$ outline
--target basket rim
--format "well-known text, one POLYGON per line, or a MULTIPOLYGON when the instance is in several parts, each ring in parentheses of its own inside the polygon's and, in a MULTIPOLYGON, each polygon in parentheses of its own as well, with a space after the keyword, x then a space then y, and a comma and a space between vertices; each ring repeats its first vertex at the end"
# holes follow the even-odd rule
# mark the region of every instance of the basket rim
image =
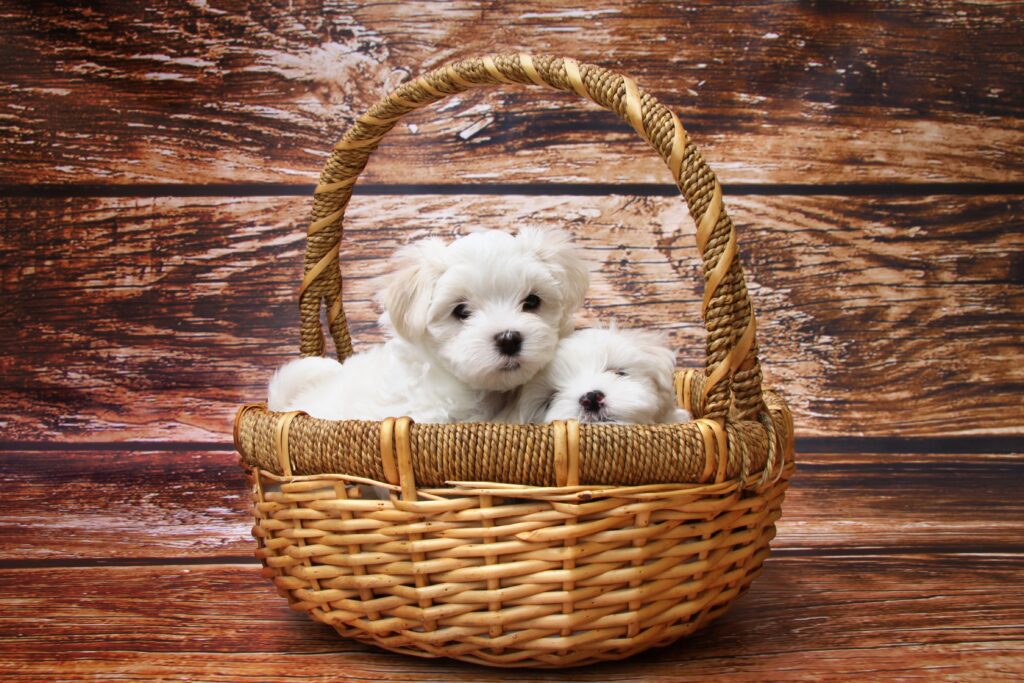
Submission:
POLYGON ((677 374, 677 391, 681 405, 695 415, 692 422, 661 424, 581 424, 571 421, 542 424, 458 423, 416 423, 404 417, 378 421, 318 419, 299 412, 279 413, 268 410, 264 404, 248 404, 238 411, 234 424, 235 445, 244 466, 285 477, 335 474, 362 478, 410 489, 444 487, 455 481, 531 487, 677 485, 702 485, 737 480, 747 489, 758 489, 777 480, 786 462, 793 460, 793 432, 791 411, 783 398, 774 392, 765 392, 766 409, 757 420, 734 420, 722 424, 703 417, 700 388, 704 378, 703 371, 692 369, 677 374))

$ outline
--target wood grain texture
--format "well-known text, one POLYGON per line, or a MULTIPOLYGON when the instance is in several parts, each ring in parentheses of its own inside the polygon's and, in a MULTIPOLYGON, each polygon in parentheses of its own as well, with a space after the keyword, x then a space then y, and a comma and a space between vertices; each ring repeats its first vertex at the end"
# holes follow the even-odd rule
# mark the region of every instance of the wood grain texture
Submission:
MULTIPOLYGON (((300 197, 243 198, 5 199, 2 204, 0 311, 11 327, 0 339, 0 422, 7 441, 226 440, 232 415, 240 404, 261 399, 270 371, 297 352, 297 294, 307 199, 300 197)), ((728 204, 740 227, 740 244, 756 309, 767 385, 784 390, 794 409, 798 435, 883 435, 1020 434, 1024 428, 1024 358, 1019 336, 1024 320, 1024 204, 1018 197, 795 197, 734 197, 728 204)), ((573 230, 592 268, 594 281, 583 319, 586 324, 617 319, 624 325, 665 329, 679 350, 680 367, 703 365, 703 329, 699 319, 700 287, 692 224, 680 199, 665 197, 387 196, 355 198, 344 248, 347 308, 358 345, 378 340, 372 278, 387 271, 385 257, 406 241, 434 232, 446 236, 475 227, 504 228, 528 223, 573 230)))
MULTIPOLYGON (((942 555, 857 559, 788 558, 769 560, 764 573, 731 611, 698 635, 622 662, 574 670, 529 672, 531 681, 679 681, 681 676, 731 681, 798 680, 930 679, 994 681, 1013 680, 1024 674, 1021 657, 1024 648, 1024 594, 1019 581, 1021 559, 986 555, 942 555)), ((280 681, 297 677, 310 681, 505 681, 517 674, 441 660, 423 660, 391 654, 339 638, 332 630, 291 612, 254 566, 227 565, 171 567, 116 567, 0 571, 0 649, 7 664, 0 676, 5 681, 121 679, 125 680, 280 681)))
MULTIPOLYGON (((628 73, 677 111, 725 182, 788 183, 976 181, 1022 180, 1024 55, 1019 48, 1024 16, 1013 3, 905 2, 899 4, 731 2, 689 4, 588 2, 586 9, 567 9, 565 3, 546 0, 525 6, 475 2, 323 3, 304 0, 253 5, 234 0, 197 3, 6 3, 0 10, 0 58, 18 67, 0 75, 0 183, 43 182, 312 182, 330 146, 356 116, 387 90, 417 72, 462 57, 504 49, 569 55, 628 73)), ((371 166, 367 181, 388 182, 584 180, 607 182, 665 181, 667 175, 646 148, 614 117, 561 94, 515 89, 465 97, 402 124, 371 166)))
MULTIPOLYGON (((180 558, 252 557, 253 550, 251 505, 236 454, 225 452, 181 451, 132 452, 112 450, 97 452, 9 452, 0 454, 0 475, 6 492, 0 509, 0 559, 10 562, 174 561, 180 558)), ((945 456, 800 454, 773 548, 782 554, 857 555, 944 552, 1024 552, 1024 503, 1018 494, 1024 477, 1024 461, 1018 456, 945 456)))

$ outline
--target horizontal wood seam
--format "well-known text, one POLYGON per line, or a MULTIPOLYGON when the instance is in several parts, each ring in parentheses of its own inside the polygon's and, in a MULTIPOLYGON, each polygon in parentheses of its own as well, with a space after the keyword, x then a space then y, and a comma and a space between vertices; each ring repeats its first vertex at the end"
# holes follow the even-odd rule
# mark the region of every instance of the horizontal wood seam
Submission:
MULTIPOLYGON (((73 197, 164 197, 313 196, 316 184, 268 183, 217 183, 196 185, 172 183, 88 184, 67 183, 63 184, 14 184, 0 185, 0 197, 68 198, 73 197)), ((626 195, 643 196, 674 196, 679 193, 673 184, 667 183, 522 183, 408 184, 369 183, 355 186, 353 194, 370 196, 407 195, 501 195, 556 196, 567 195, 590 196, 626 195)), ((832 196, 876 196, 988 195, 1007 196, 1024 194, 1024 182, 938 182, 934 183, 843 183, 821 184, 773 183, 739 183, 723 185, 726 196, 832 196)))

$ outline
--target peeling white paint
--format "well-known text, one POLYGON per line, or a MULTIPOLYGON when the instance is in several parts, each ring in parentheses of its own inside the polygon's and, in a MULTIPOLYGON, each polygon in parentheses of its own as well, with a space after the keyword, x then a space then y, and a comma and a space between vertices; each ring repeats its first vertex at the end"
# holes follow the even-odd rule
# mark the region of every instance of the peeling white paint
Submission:
POLYGON ((612 15, 621 14, 621 10, 615 9, 599 9, 593 10, 577 9, 554 12, 540 13, 542 12, 528 13, 521 14, 519 19, 555 19, 578 18, 590 18, 601 15, 612 15))
POLYGON ((186 82, 192 83, 196 82, 196 78, 189 77, 182 74, 170 72, 149 72, 142 75, 145 80, 167 81, 186 82))
POLYGON ((468 140, 477 134, 482 130, 496 121, 493 116, 489 115, 478 120, 458 133, 458 137, 464 140, 468 140))

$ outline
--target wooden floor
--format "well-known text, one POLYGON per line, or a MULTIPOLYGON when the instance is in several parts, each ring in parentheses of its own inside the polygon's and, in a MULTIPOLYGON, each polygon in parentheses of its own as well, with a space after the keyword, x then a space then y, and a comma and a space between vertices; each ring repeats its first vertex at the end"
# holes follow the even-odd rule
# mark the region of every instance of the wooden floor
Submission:
MULTIPOLYGON (((1018 2, 736 3, 573 3, 354 2, 31 3, 0 1, 0 413, 0 681, 476 681, 883 680, 1024 680, 1024 50, 1024 9, 1018 2), (623 662, 563 672, 510 672, 395 655, 344 640, 289 608, 258 571, 242 469, 231 446, 230 419, 238 405, 259 399, 270 371, 297 352, 297 287, 309 197, 325 152, 363 107, 417 70, 504 47, 578 57, 627 73, 673 108, 722 179, 757 312, 766 383, 785 392, 796 414, 798 466, 765 572, 727 615, 696 636, 623 662)), ((353 201, 343 248, 346 306, 358 344, 379 340, 370 279, 384 270, 383 257, 413 236, 531 223, 572 229, 592 265, 594 283, 583 319, 662 328, 679 348, 680 366, 702 364, 701 284, 691 222, 655 157, 615 117, 560 93, 516 88, 468 94, 409 118, 376 153, 353 201)))

